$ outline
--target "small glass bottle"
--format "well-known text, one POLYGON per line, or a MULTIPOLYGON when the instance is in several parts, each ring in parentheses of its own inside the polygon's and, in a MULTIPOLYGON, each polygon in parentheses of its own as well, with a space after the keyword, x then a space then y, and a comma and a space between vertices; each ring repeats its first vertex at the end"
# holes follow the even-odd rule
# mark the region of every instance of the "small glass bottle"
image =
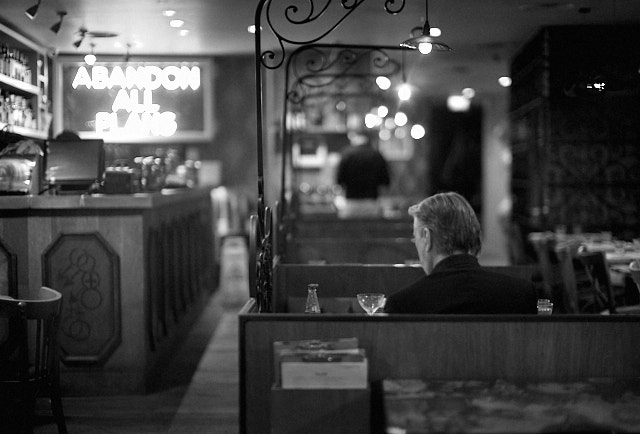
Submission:
POLYGON ((308 284, 308 291, 305 310, 305 313, 321 313, 321 311, 318 298, 317 293, 318 284, 308 284))
POLYGON ((538 315, 551 315, 553 310, 553 303, 548 299, 538 299, 537 304, 537 311, 538 315))

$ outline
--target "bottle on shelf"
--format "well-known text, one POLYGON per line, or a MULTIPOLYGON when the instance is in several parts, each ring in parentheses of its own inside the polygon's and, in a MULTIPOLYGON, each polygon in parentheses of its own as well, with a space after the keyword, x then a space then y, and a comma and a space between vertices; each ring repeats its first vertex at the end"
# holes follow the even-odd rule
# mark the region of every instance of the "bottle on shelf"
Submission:
POLYGON ((31 84, 32 82, 32 74, 27 55, 16 48, 13 48, 6 44, 0 44, 0 74, 4 75, 16 80, 31 84))
POLYGON ((308 284, 308 291, 305 310, 305 313, 321 313, 321 311, 317 293, 318 284, 308 284))

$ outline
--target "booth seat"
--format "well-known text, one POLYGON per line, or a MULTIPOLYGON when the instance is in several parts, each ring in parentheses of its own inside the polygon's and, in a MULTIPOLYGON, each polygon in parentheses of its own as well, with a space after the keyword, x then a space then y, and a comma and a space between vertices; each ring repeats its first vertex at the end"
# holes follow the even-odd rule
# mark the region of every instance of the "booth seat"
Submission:
MULTIPOLYGON (((612 381, 640 378, 640 315, 605 316, 601 315, 396 315, 384 314, 369 316, 363 313, 327 314, 257 313, 254 299, 250 299, 239 314, 240 419, 241 433, 269 433, 274 426, 282 426, 282 420, 272 421, 273 402, 281 402, 282 392, 275 389, 275 370, 273 354, 273 341, 324 340, 355 337, 368 358, 368 376, 371 394, 371 407, 369 421, 361 421, 366 432, 384 432, 380 399, 375 387, 385 379, 458 380, 524 382, 568 382, 600 377, 612 381)), ((338 428, 342 423, 328 420, 336 409, 333 400, 316 400, 313 415, 316 426, 338 428)), ((316 391, 296 390, 297 397, 293 402, 307 402, 316 391)))

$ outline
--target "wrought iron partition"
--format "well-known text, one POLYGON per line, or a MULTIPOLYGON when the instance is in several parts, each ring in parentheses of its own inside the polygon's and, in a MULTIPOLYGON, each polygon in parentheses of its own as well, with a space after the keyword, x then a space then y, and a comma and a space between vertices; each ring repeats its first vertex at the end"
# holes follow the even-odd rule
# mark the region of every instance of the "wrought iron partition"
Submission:
MULTIPOLYGON (((294 230, 296 218, 303 214, 304 199, 300 197, 306 195, 298 188, 305 183, 304 174, 298 180, 295 175, 305 172, 297 166, 304 164, 296 161, 296 146, 299 153, 309 152, 301 143, 310 148, 316 147, 319 140, 329 152, 336 152, 348 142, 349 133, 370 134, 375 130, 364 127, 365 115, 374 111, 381 105, 390 106, 398 105, 395 93, 382 89, 377 83, 378 77, 386 77, 390 82, 404 80, 406 48, 399 46, 352 45, 340 44, 308 44, 293 51, 286 61, 281 129, 282 146, 280 195, 276 218, 277 226, 273 228, 276 239, 274 253, 280 260, 287 260, 287 242, 294 230), (323 126, 316 123, 323 123, 323 111, 326 118, 323 126)), ((332 201, 333 193, 328 186, 323 185, 306 194, 325 194, 324 202, 332 201)), ((317 170, 326 163, 316 161, 314 166, 317 170)))
MULTIPOLYGON (((251 273, 255 272, 250 281, 250 293, 256 297, 259 312, 271 312, 273 237, 271 228, 272 222, 272 208, 268 206, 265 197, 264 154, 264 111, 263 100, 265 96, 265 90, 263 86, 263 73, 265 69, 272 70, 281 68, 287 60, 286 48, 290 45, 302 47, 317 43, 331 33, 365 2, 365 0, 260 0, 257 6, 254 19, 255 31, 255 65, 256 87, 258 189, 257 216, 251 219, 251 273), (274 39, 276 48, 263 48, 263 33, 274 39), (304 35, 308 28, 312 36, 304 35)), ((384 10, 389 14, 396 14, 404 10, 405 0, 384 0, 384 10)), ((282 134, 286 131, 283 127, 282 134)))

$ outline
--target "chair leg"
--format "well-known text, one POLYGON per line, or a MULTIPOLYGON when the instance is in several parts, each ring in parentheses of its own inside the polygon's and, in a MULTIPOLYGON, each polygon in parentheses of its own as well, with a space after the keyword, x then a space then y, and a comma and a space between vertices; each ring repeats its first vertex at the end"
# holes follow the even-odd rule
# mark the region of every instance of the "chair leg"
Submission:
POLYGON ((55 421, 57 425, 59 434, 67 434, 67 429, 63 409, 62 403, 60 386, 58 382, 54 381, 50 387, 50 400, 51 408, 55 421))
POLYGON ((22 410, 22 419, 21 424, 22 432, 32 434, 34 429, 35 409, 36 400, 35 391, 32 387, 25 387, 25 392, 23 396, 22 410))

